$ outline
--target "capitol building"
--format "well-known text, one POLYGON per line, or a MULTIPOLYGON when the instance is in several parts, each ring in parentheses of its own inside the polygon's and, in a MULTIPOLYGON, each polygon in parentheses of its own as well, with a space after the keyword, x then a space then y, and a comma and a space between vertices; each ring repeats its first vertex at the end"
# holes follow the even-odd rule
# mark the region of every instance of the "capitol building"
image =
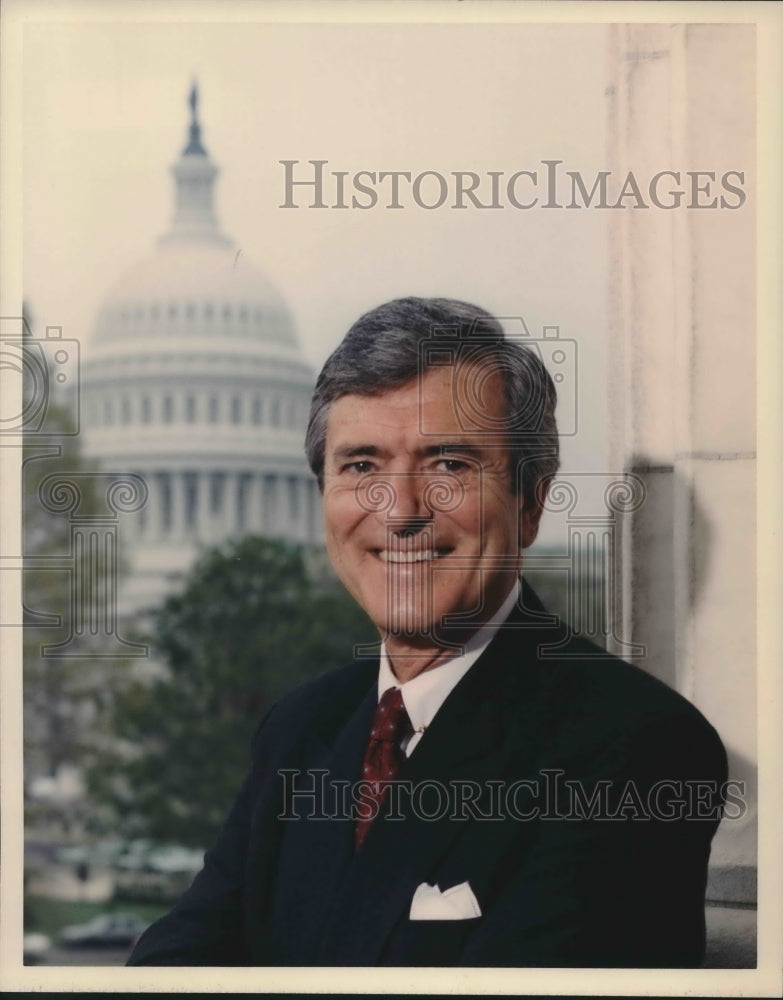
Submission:
POLYGON ((127 567, 121 598, 123 615, 154 607, 182 578, 200 549, 252 532, 300 542, 322 541, 319 490, 304 458, 303 443, 315 375, 301 353, 290 312, 276 288, 221 231, 214 209, 214 185, 218 171, 203 144, 198 116, 198 95, 195 85, 190 96, 191 118, 186 146, 172 169, 175 183, 175 207, 170 227, 152 252, 117 281, 100 308, 82 370, 85 451, 104 471, 141 477, 148 496, 137 512, 122 516, 120 538, 127 567))

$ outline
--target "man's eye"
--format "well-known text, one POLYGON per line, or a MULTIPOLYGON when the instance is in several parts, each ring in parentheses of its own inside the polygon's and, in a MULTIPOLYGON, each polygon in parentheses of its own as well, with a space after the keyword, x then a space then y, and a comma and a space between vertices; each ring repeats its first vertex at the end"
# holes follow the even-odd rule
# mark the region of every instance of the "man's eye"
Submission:
POLYGON ((344 465, 341 471, 353 472, 359 474, 364 474, 370 472, 372 469, 372 463, 367 460, 359 460, 357 461, 351 462, 344 465))
POLYGON ((444 471, 454 473, 460 472, 468 467, 468 463, 462 460, 447 458, 441 458, 437 464, 439 471, 444 471))

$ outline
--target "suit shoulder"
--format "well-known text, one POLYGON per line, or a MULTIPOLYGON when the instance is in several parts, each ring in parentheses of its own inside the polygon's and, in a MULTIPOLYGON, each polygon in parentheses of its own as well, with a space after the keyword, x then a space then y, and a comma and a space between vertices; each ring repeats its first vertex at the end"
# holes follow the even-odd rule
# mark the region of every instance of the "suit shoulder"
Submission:
POLYGON ((377 659, 362 659, 325 673, 300 684, 280 698, 262 721, 254 739, 254 746, 257 742, 263 732, 274 738, 275 734, 290 735, 291 730, 300 731, 310 726, 315 718, 321 720, 330 714, 344 712, 344 707, 357 705, 367 693, 377 677, 378 667, 377 659))
POLYGON ((512 627, 497 644, 499 659, 512 659, 524 672, 533 667, 542 700, 556 702, 559 715, 591 715, 620 724, 638 725, 657 718, 678 716, 708 725, 696 708, 684 697, 642 667, 631 664, 575 632, 559 616, 551 616, 531 587, 523 580, 523 607, 511 621, 512 627))
POLYGON ((369 659, 355 660, 347 665, 334 669, 303 682, 281 697, 276 704, 277 709, 286 711, 290 709, 301 708, 312 701, 320 704, 331 699, 340 699, 366 688, 378 677, 378 659, 369 659))
POLYGON ((668 685, 641 667, 630 663, 573 633, 564 645, 548 656, 545 646, 540 648, 540 659, 545 685, 562 694, 565 688, 594 707, 599 704, 605 706, 605 710, 613 713, 621 711, 636 716, 648 716, 660 714, 700 714, 691 702, 668 685))
POLYGON ((555 729, 589 731, 625 741, 640 743, 650 739, 673 748, 675 744, 691 753, 713 759, 718 770, 726 756, 718 733, 695 705, 668 685, 645 670, 601 649, 580 636, 573 635, 551 661, 541 656, 541 687, 542 701, 555 729))

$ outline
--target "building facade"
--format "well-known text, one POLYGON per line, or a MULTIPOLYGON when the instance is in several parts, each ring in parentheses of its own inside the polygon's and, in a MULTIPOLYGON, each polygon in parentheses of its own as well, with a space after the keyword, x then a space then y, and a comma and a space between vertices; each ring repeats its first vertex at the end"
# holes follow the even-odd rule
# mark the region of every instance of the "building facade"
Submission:
POLYGON ((291 315, 279 292, 222 233, 214 210, 214 184, 218 171, 202 143, 196 86, 190 94, 191 119, 187 143, 174 167, 175 209, 171 226, 150 255, 126 272, 101 305, 83 367, 83 403, 86 453, 108 471, 139 476, 146 487, 146 499, 136 513, 123 517, 122 540, 128 567, 122 594, 122 611, 130 614, 156 605, 192 563, 198 551, 244 533, 255 532, 299 542, 321 541, 318 487, 304 460, 303 443, 314 378, 298 344, 291 315))
MULTIPOLYGON (((730 778, 741 785, 744 806, 741 815, 724 819, 713 843, 709 900, 743 906, 756 904, 757 783, 756 490, 755 212, 749 207, 743 211, 617 212, 610 227, 610 381, 612 462, 644 481, 647 501, 632 514, 616 562, 622 632, 647 650, 641 665, 692 700, 714 724, 728 748, 730 778), (741 350, 734 349, 741 330, 741 350)), ((744 170, 752 206, 756 133, 754 30, 753 25, 701 24, 615 24, 610 30, 608 106, 609 159, 620 177, 633 168, 640 176, 707 163, 715 177, 738 167, 744 170)))

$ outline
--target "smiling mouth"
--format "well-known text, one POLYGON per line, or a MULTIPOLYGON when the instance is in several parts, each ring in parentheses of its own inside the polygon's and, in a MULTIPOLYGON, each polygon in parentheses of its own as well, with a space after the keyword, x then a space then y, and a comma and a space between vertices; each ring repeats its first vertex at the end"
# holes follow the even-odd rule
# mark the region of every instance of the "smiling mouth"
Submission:
POLYGON ((441 558, 448 554, 452 549, 439 549, 400 550, 394 550, 388 549, 376 550, 376 553, 381 560, 385 562, 398 563, 417 563, 430 561, 441 558))

